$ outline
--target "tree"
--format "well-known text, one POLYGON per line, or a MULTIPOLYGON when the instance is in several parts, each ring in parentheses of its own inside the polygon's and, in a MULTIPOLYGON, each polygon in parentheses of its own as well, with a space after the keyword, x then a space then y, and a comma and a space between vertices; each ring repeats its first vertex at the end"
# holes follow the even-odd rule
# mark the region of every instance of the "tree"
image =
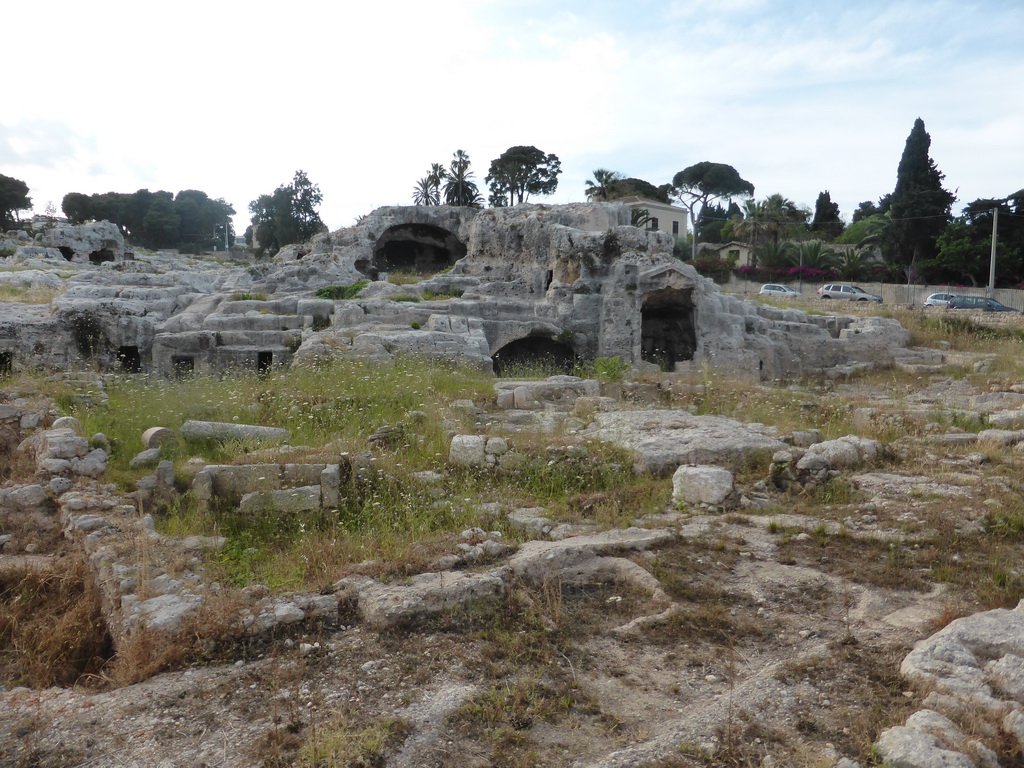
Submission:
POLYGON ((840 278, 846 280, 856 280, 882 276, 878 273, 884 270, 885 265, 876 248, 869 246, 863 246, 850 249, 845 249, 837 254, 836 269, 840 278))
POLYGON ((595 202, 605 202, 611 199, 614 193, 613 188, 616 182, 622 179, 621 175, 617 172, 602 168, 598 168, 593 171, 593 179, 586 181, 585 194, 588 200, 595 202))
POLYGON ((862 201, 852 215, 852 219, 851 223, 856 223, 880 212, 878 208, 873 201, 862 201))
POLYGON ((792 242, 786 241, 773 241, 768 238, 757 243, 753 249, 755 265, 769 269, 783 269, 792 264, 790 256, 794 246, 792 242))
POLYGON ((444 190, 444 200, 446 205, 473 207, 480 207, 482 199, 477 186, 473 179, 473 174, 470 170, 470 160, 467 153, 460 149, 455 152, 445 179, 444 190))
POLYGON ((498 208, 506 204, 510 206, 526 202, 531 194, 540 195, 550 195, 557 189, 557 177, 560 173, 560 159, 554 154, 545 154, 534 146, 515 146, 509 148, 491 163, 488 174, 484 179, 491 189, 490 204, 498 208))
POLYGON ((888 201, 888 209, 894 221, 889 233, 895 262, 902 267, 908 276, 917 262, 932 259, 936 252, 936 240, 948 224, 955 195, 941 187, 944 177, 928 154, 931 140, 922 120, 917 118, 905 146, 897 171, 896 186, 888 201))
POLYGON ((745 201, 741 216, 733 218, 733 230, 737 236, 751 242, 756 250, 758 243, 767 240, 777 244, 781 239, 796 239, 801 235, 809 213, 791 200, 778 193, 774 193, 761 201, 749 200, 745 201))
POLYGON ((416 183, 413 190, 413 201, 415 205, 437 206, 441 204, 441 185, 448 175, 446 169, 440 163, 432 163, 427 175, 416 183))
POLYGON ((65 194, 62 200, 61 208, 66 218, 73 224, 83 224, 91 218, 91 200, 89 196, 81 193, 72 193, 65 194))
POLYGON ((814 215, 810 227, 811 231, 820 235, 826 239, 833 240, 841 234, 844 228, 844 224, 840 216, 838 205, 831 200, 829 190, 820 192, 816 201, 814 215))
MULTIPOLYGON (((718 199, 731 199, 736 196, 752 196, 755 188, 751 183, 740 177, 736 169, 729 165, 704 161, 688 167, 674 175, 672 183, 674 193, 681 205, 689 211, 694 232, 696 232, 698 217, 708 203, 718 199)), ((695 234, 693 241, 693 258, 696 258, 696 247, 698 238, 695 234)))
POLYGON ((701 242, 714 242, 721 243, 733 238, 727 236, 733 234, 733 228, 728 226, 734 216, 742 217, 741 209, 734 202, 730 202, 728 208, 712 203, 704 207, 698 219, 698 226, 697 233, 701 242))
POLYGON ((142 222, 141 231, 137 233, 139 240, 147 247, 155 249, 175 247, 179 241, 181 219, 176 211, 169 193, 157 193, 147 211, 142 222))
POLYGON ((5 175, 0 174, 0 229, 8 228, 18 221, 18 211, 31 209, 32 203, 28 195, 29 188, 25 182, 5 175))
POLYGON ((936 241, 937 252, 934 258, 924 265, 930 280, 941 281, 968 281, 973 285, 987 283, 990 265, 993 223, 993 211, 998 209, 997 266, 997 278, 1002 285, 1016 285, 1024 272, 1024 215, 1024 189, 1002 199, 987 198, 979 199, 965 206, 962 216, 951 221, 936 241))
POLYGON ((304 171, 295 171, 292 184, 279 186, 271 195, 262 195, 249 204, 254 234, 260 247, 275 252, 285 245, 304 242, 316 234, 326 229, 316 210, 322 201, 322 195, 318 186, 312 183, 304 171))
POLYGON ((107 220, 117 225, 125 238, 136 245, 149 248, 190 248, 193 253, 221 244, 225 226, 231 238, 231 224, 228 217, 235 214, 234 208, 221 198, 211 199, 205 192, 193 189, 180 191, 175 195, 170 192, 141 189, 129 194, 112 192, 89 195, 69 193, 62 199, 62 208, 70 223, 79 224, 92 220, 107 220))
POLYGON ((174 197, 174 211, 179 217, 179 237, 178 248, 188 244, 196 253, 221 244, 222 240, 223 227, 227 226, 230 238, 230 216, 235 214, 235 210, 222 199, 212 199, 204 192, 197 190, 182 190, 174 197))
POLYGON ((837 254, 827 245, 820 240, 808 240, 796 244, 795 253, 790 253, 790 259, 793 265, 802 268, 823 271, 833 270, 838 264, 837 254))
POLYGON ((435 195, 434 189, 429 176, 421 179, 417 182, 413 189, 413 201, 414 205, 434 206, 440 204, 435 195))

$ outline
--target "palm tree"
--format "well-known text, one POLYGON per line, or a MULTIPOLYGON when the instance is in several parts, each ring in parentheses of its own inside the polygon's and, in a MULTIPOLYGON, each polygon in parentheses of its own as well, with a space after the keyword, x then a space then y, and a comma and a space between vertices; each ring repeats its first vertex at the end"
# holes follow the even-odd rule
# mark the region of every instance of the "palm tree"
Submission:
POLYGON ((431 184, 433 192, 433 198, 437 201, 435 204, 439 205, 441 198, 441 184, 447 177, 447 171, 441 163, 432 163, 427 177, 431 184))
POLYGON ((601 168, 593 170, 593 180, 586 180, 586 188, 585 193, 588 200, 596 202, 605 202, 609 200, 615 182, 623 179, 620 173, 601 168))
POLYGON ((472 180, 474 174, 469 170, 470 164, 469 155, 459 148, 454 154, 446 179, 444 187, 445 203, 449 205, 475 207, 479 207, 483 201, 477 186, 472 180))
POLYGON ((874 246, 862 246, 838 252, 837 268, 841 278, 847 280, 866 279, 874 272, 884 267, 884 262, 879 251, 874 246))
POLYGON ((437 193, 431 178, 428 176, 419 180, 414 187, 413 194, 413 201, 415 205, 435 206, 439 204, 437 193))
POLYGON ((651 220, 648 209, 631 208, 631 223, 634 227, 646 229, 651 220))
POLYGON ((761 201, 745 200, 742 218, 734 217, 736 234, 757 246, 758 242, 769 238, 775 244, 797 226, 806 222, 809 212, 800 208, 791 200, 775 192, 761 201))
POLYGON ((824 271, 828 271, 835 268, 838 262, 837 254, 821 240, 810 240, 796 244, 796 253, 791 253, 789 257, 793 266, 824 271))
POLYGON ((780 269, 787 266, 791 263, 790 256, 793 247, 793 243, 786 241, 761 240, 754 249, 755 265, 770 269, 780 269))

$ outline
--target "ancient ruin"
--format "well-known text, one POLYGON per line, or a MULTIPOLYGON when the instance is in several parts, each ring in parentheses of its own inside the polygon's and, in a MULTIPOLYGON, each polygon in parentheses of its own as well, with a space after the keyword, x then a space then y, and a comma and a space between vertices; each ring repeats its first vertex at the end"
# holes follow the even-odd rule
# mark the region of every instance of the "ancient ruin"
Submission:
MULTIPOLYGON (((129 251, 106 223, 0 236, 0 286, 50 297, 45 301, 0 303, 0 618, 4 632, 18 632, 17 602, 58 583, 75 587, 72 605, 89 605, 96 664, 78 678, 0 688, 0 765, 322 766, 775 767, 1010 768, 1024 751, 1024 580, 1020 567, 1024 394, 1016 360, 943 342, 915 347, 899 321, 867 314, 822 315, 740 300, 673 257, 671 237, 631 227, 624 206, 596 204, 489 209, 381 207, 353 226, 284 248, 272 261, 129 251), (369 400, 393 400, 389 387, 355 396, 333 381, 308 399, 288 377, 328 370, 331 358, 389 371, 419 359, 459 361, 482 382, 476 392, 400 407, 386 422, 371 420, 369 400), (114 413, 118 386, 153 385, 162 393, 212 381, 256 384, 234 418, 213 419, 218 403, 188 402, 173 423, 147 422, 126 437, 87 428, 92 412, 114 413), (260 554, 248 524, 295 537, 288 578, 230 569, 260 554), (354 417, 350 434, 333 421, 316 442, 299 443, 303 421, 339 413, 354 417), (395 529, 378 541, 365 518, 369 498, 395 529), (306 524, 328 532, 307 552, 306 524), (423 538, 397 544, 412 518, 423 538), (43 380, 62 396, 40 395, 43 380)), ((0 673, 24 649, 8 649, 0 632, 0 673)), ((41 634, 69 637, 63 615, 41 634)))
POLYGON ((782 379, 853 363, 890 364, 907 340, 893 321, 816 316, 752 304, 722 294, 715 285, 672 256, 672 237, 631 227, 626 206, 605 204, 492 209, 408 207, 377 209, 354 227, 319 236, 307 245, 286 247, 272 263, 236 267, 165 256, 129 258, 108 225, 54 228, 42 237, 42 244, 17 244, 8 261, 43 272, 62 264, 99 266, 70 273, 49 312, 36 308, 18 318, 6 317, 0 332, 0 352, 11 369, 97 367, 102 370, 176 375, 244 368, 257 371, 326 355, 347 354, 376 358, 405 353, 460 358, 496 371, 541 359, 568 373, 577 359, 619 358, 637 369, 683 371, 708 364, 759 380, 782 379), (316 299, 316 289, 360 283, 368 283, 353 299, 316 299), (417 281, 397 286, 386 278, 397 271, 418 276, 417 281))

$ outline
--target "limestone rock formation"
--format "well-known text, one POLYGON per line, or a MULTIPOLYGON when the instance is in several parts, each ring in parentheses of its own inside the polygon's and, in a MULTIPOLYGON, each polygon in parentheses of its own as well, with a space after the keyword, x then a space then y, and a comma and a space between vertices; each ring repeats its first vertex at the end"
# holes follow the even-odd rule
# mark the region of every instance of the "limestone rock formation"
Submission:
POLYGON ((722 294, 715 284, 672 256, 672 236, 631 227, 628 207, 612 204, 529 205, 485 210, 445 207, 387 207, 376 210, 355 225, 283 250, 273 262, 240 267, 165 254, 136 254, 128 261, 116 227, 104 222, 86 227, 57 227, 46 233, 32 264, 52 267, 54 253, 72 274, 58 286, 67 289, 48 309, 36 307, 10 315, 0 306, 0 360, 7 368, 97 366, 101 369, 176 375, 243 368, 259 371, 336 355, 383 359, 403 352, 458 360, 508 375, 519 365, 541 363, 568 373, 578 361, 615 357, 632 368, 686 371, 709 363, 755 379, 787 378, 811 370, 893 364, 909 335, 892 319, 809 316, 801 311, 762 306, 722 294), (397 272, 405 275, 398 285, 385 279, 397 272))

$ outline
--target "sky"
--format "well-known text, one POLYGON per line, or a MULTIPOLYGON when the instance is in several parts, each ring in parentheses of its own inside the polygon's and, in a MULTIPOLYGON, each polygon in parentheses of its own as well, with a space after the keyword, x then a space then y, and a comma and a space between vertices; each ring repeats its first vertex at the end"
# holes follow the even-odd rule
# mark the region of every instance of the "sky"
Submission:
POLYGON ((199 189, 234 206, 236 232, 249 225, 248 202, 289 182, 299 168, 322 190, 321 217, 331 230, 347 226, 379 206, 411 204, 414 185, 435 162, 448 165, 456 149, 466 150, 482 192, 490 162, 511 146, 532 145, 561 159, 558 191, 530 202, 580 202, 594 169, 604 168, 661 185, 697 161, 728 163, 754 185, 757 199, 777 192, 812 210, 819 192, 827 190, 847 221, 860 201, 875 200, 894 189, 898 162, 915 119, 921 117, 932 139, 930 154, 961 206, 977 198, 1006 196, 1024 187, 1024 7, 1020 0, 788 0, 381 0, 366 2, 187 0, 161 5, 115 0, 52 0, 42 5, 22 2, 4 10, 5 95, 0 105, 0 173, 26 181, 37 214, 52 202, 59 210, 64 194, 199 189))

